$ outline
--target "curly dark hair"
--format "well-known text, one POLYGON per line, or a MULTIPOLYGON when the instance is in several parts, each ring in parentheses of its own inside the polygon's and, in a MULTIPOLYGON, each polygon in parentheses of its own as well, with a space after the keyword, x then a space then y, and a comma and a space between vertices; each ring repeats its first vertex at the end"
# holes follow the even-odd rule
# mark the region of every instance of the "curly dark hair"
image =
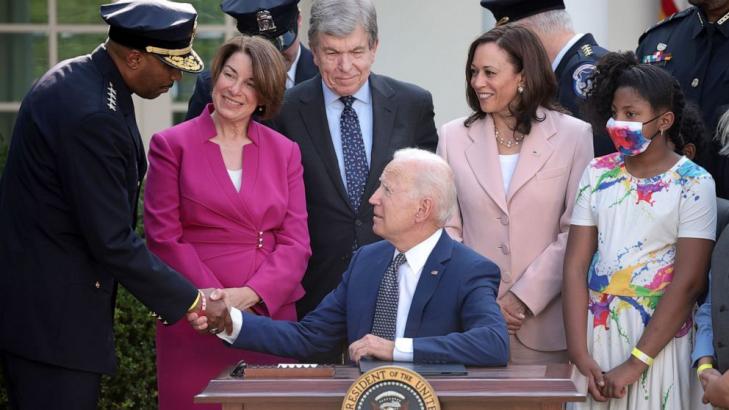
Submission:
POLYGON ((604 129, 607 121, 612 115, 612 103, 615 91, 621 87, 631 87, 649 103, 654 111, 669 110, 674 113, 674 121, 672 126, 667 130, 666 134, 677 147, 685 145, 680 132, 685 105, 685 98, 677 80, 666 71, 656 66, 640 63, 633 52, 609 52, 599 60, 591 79, 591 85, 587 92, 587 98, 582 107, 582 111, 595 130, 604 129))
POLYGON ((493 42, 506 52, 517 73, 522 72, 524 80, 524 92, 509 105, 509 111, 516 119, 516 131, 525 135, 529 134, 533 121, 544 121, 537 115, 537 109, 541 106, 548 109, 566 112, 556 101, 557 83, 545 50, 536 35, 528 29, 515 25, 503 25, 495 28, 483 34, 471 43, 465 67, 466 77, 466 94, 468 105, 475 112, 464 121, 464 126, 468 127, 476 120, 485 118, 486 114, 481 109, 478 97, 471 85, 472 74, 471 67, 477 48, 481 45, 493 42))
POLYGON ((684 146, 691 143, 695 146, 697 157, 701 155, 709 143, 709 137, 699 109, 694 103, 686 103, 682 115, 682 119, 679 130, 681 146, 675 142, 676 147, 675 151, 682 155, 684 146))

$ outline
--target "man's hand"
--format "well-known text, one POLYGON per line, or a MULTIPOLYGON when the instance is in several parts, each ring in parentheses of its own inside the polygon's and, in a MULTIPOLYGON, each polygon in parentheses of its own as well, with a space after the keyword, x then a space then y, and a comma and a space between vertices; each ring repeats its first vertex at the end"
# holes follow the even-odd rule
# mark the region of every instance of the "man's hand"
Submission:
MULTIPOLYGON (((722 375, 710 381, 705 388, 705 392, 702 399, 704 404, 711 404, 716 407, 729 408, 729 370, 722 375)), ((706 371, 701 374, 706 373, 706 371)))
POLYGON ((232 333, 233 325, 226 302, 227 299, 224 290, 202 289, 203 294, 206 299, 205 310, 200 309, 187 313, 187 319, 193 328, 200 333, 206 333, 217 334, 224 330, 230 335, 232 333))
POLYGON ((528 312, 527 306, 515 295, 510 291, 497 301, 501 308, 502 313, 507 323, 507 327, 509 334, 513 335, 520 329, 528 312))
POLYGON ((349 346, 349 356, 353 361, 358 362, 364 357, 369 357, 386 361, 393 361, 393 353, 395 346, 395 342, 375 336, 371 334, 368 334, 353 343, 349 346))

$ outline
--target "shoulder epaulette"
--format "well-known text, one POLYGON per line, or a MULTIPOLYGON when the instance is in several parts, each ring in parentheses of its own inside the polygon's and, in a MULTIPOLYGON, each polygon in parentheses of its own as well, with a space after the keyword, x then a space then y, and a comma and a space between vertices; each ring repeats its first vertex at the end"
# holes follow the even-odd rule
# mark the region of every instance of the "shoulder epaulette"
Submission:
POLYGON ((660 21, 653 26, 649 28, 641 35, 639 39, 639 43, 643 41, 644 37, 650 32, 671 22, 676 22, 683 19, 685 17, 694 14, 698 9, 694 6, 693 6, 680 11, 679 11, 664 19, 660 21))

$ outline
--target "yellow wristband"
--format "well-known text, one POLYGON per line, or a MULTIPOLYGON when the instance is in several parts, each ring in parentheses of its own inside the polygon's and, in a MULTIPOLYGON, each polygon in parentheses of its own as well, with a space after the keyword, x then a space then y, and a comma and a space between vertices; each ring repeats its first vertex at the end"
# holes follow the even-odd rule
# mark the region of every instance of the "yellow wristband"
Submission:
POLYGON ((653 365, 654 359, 643 352, 636 347, 634 347, 631 353, 631 355, 635 357, 639 360, 649 366, 653 365))
POLYGON ((705 363, 699 366, 698 367, 696 371, 698 377, 704 371, 708 369, 712 369, 713 367, 714 366, 710 363, 705 363))
POLYGON ((187 311, 190 312, 194 309, 197 305, 199 301, 201 296, 201 293, 202 292, 198 291, 196 298, 192 304, 187 311))

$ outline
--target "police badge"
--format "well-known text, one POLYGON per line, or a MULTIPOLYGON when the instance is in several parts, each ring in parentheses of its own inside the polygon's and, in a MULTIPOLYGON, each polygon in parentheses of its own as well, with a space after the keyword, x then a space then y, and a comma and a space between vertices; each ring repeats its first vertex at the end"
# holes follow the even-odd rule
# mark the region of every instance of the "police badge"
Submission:
POLYGON ((277 30, 277 29, 272 17, 271 13, 267 10, 262 10, 257 12, 256 16, 258 27, 260 33, 264 33, 277 30))
POLYGON ((592 76, 594 72, 596 67, 592 64, 587 63, 579 66, 573 73, 573 88, 575 95, 576 95, 582 98, 586 98, 588 92, 592 85, 592 76))

